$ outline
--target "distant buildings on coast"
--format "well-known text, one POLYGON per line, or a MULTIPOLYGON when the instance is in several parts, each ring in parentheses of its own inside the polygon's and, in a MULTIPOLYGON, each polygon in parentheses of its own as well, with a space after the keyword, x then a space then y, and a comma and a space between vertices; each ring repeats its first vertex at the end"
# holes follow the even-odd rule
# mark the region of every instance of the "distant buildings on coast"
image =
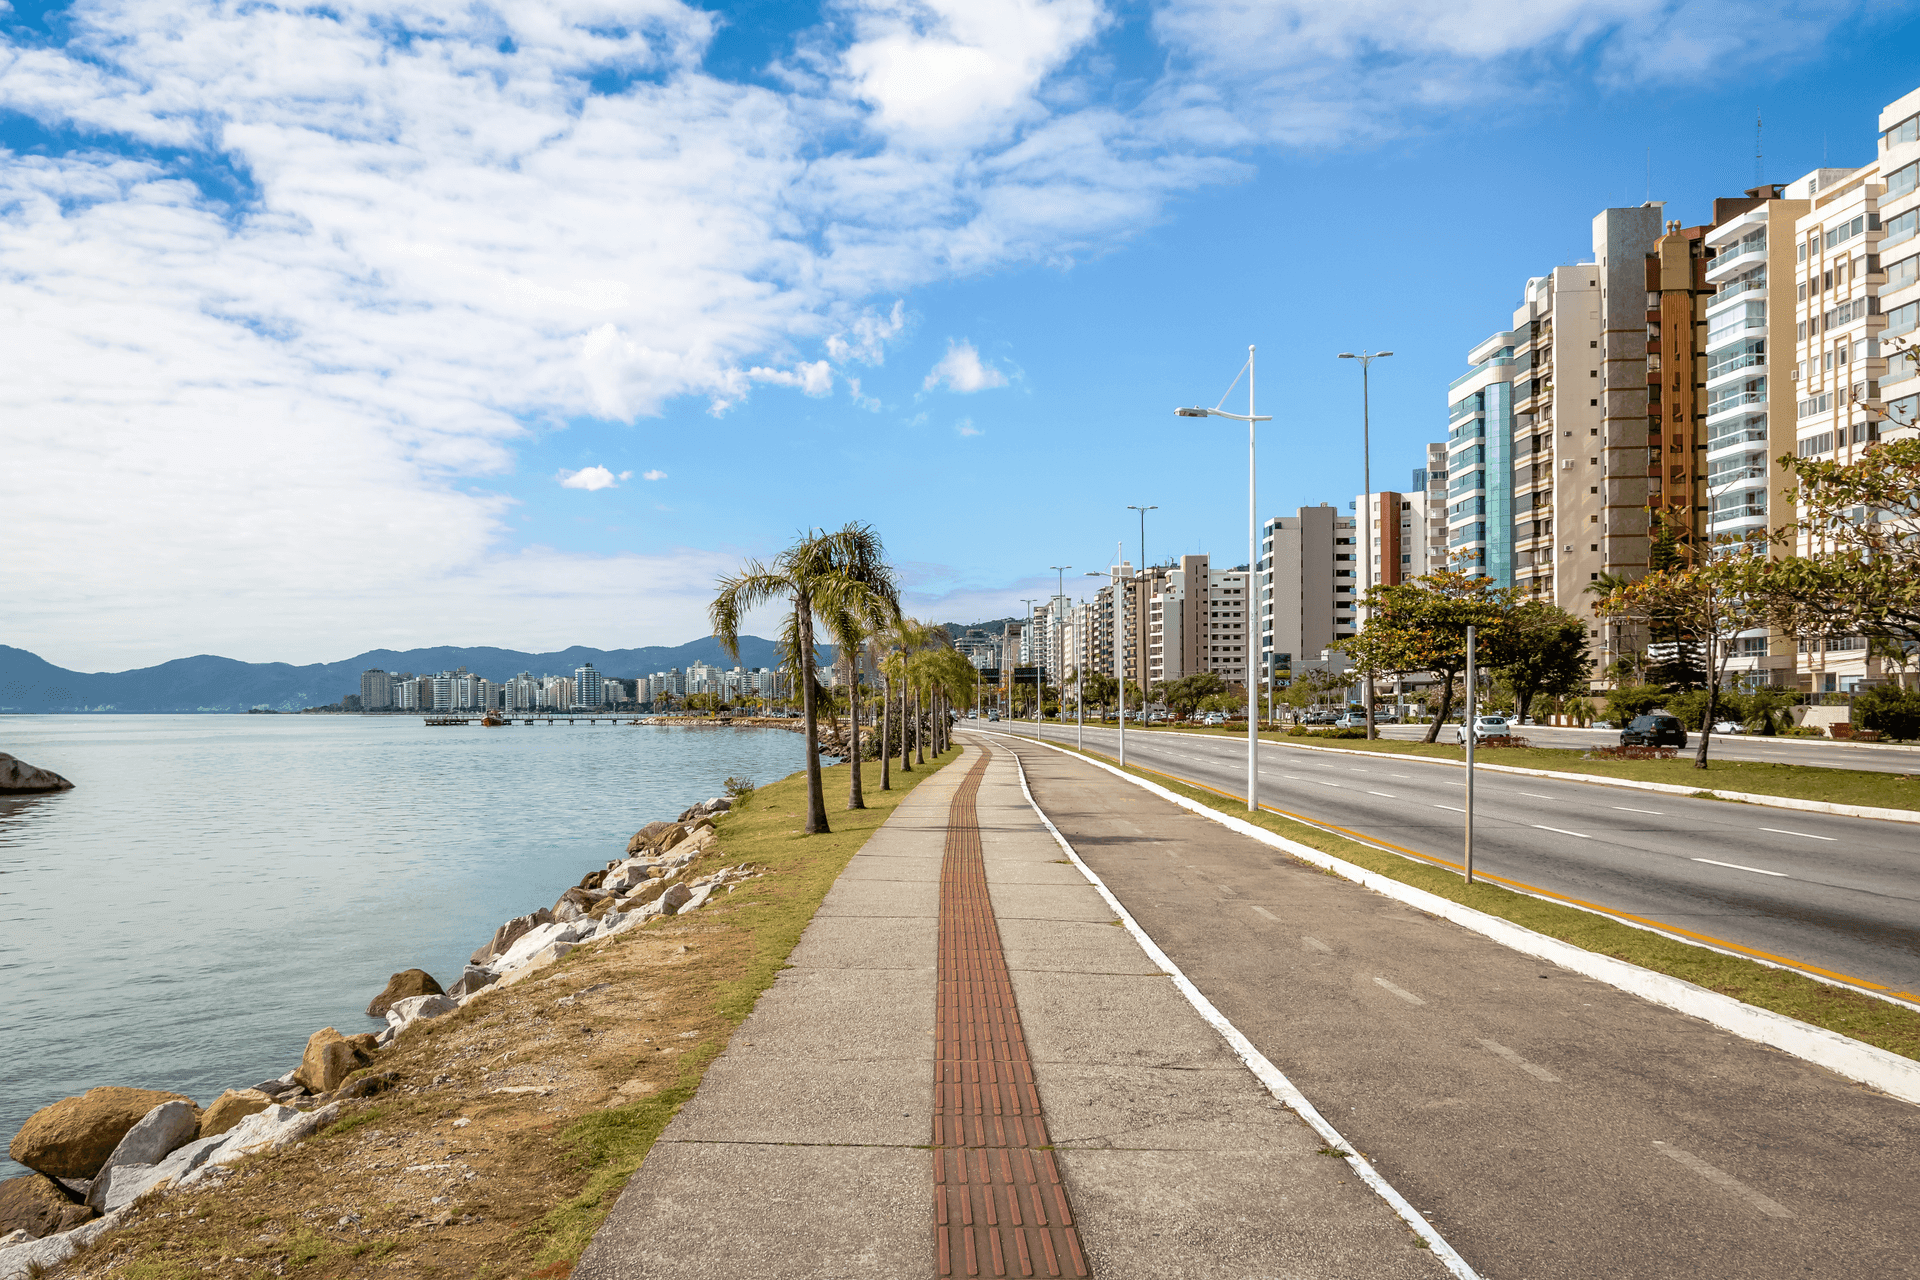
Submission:
POLYGON ((766 668, 720 668, 701 663, 630 678, 607 676, 588 663, 565 675, 520 673, 504 681, 493 681, 462 668, 429 674, 369 669, 361 674, 359 690, 331 706, 313 709, 318 711, 419 713, 497 710, 507 712, 650 709, 656 704, 680 702, 690 695, 718 695, 722 703, 787 697, 790 682, 784 672, 766 668))

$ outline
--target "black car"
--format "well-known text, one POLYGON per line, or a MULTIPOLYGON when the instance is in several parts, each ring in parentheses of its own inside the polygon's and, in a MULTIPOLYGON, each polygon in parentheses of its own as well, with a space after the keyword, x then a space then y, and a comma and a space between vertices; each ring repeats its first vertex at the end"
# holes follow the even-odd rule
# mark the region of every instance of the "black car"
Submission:
POLYGON ((1633 718, 1620 733, 1620 745, 1671 746, 1684 749, 1687 745, 1687 733, 1678 719, 1671 715, 1662 713, 1651 713, 1633 718))

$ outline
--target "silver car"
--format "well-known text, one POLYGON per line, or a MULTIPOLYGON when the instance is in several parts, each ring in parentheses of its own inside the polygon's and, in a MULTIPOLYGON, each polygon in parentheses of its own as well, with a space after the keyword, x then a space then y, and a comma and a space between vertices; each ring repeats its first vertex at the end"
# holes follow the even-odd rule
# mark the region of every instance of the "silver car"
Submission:
MULTIPOLYGON (((1511 735, 1511 725, 1506 717, 1495 715, 1484 715, 1475 717, 1473 725, 1473 735, 1476 743, 1491 737, 1503 737, 1511 735)), ((1456 728, 1456 743, 1464 745, 1467 740, 1467 727, 1459 724, 1456 728)))

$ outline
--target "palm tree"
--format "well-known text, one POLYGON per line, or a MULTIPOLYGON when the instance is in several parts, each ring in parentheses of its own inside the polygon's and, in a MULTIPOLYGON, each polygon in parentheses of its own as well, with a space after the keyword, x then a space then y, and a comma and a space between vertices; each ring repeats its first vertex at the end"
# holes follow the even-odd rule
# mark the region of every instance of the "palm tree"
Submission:
POLYGON ((786 661, 796 672, 802 693, 809 811, 804 829, 809 834, 828 833, 819 760, 815 627, 816 615, 830 620, 845 616, 870 616, 892 599, 897 613, 897 589, 892 572, 884 563, 880 536, 869 526, 851 522, 836 532, 810 531, 767 564, 749 559, 737 573, 722 578, 709 612, 714 634, 737 662, 740 619, 754 608, 778 599, 790 602, 791 612, 783 628, 782 645, 786 661))
POLYGON ((885 666, 888 699, 891 703, 893 687, 898 686, 901 721, 901 772, 912 772, 910 745, 917 734, 910 735, 908 729, 910 721, 909 700, 914 679, 911 656, 930 642, 934 629, 914 619, 899 617, 894 620, 885 637, 886 642, 895 655, 885 666))
POLYGON ((860 739, 860 710, 859 659, 867 637, 886 629, 899 615, 898 587, 892 569, 879 560, 879 541, 875 537, 868 552, 874 560, 851 566, 859 580, 873 584, 869 590, 850 599, 847 604, 825 616, 835 640, 838 656, 846 661, 848 669, 850 783, 847 809, 865 809, 862 787, 862 751, 860 739))

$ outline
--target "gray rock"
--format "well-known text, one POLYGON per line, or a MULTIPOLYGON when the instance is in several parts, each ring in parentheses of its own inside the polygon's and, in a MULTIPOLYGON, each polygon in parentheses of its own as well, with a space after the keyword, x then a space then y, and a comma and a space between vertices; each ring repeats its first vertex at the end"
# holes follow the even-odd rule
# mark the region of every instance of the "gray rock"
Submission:
POLYGON ((30 794, 56 792, 73 789, 73 783, 57 773, 28 764, 7 753, 0 752, 0 794, 30 794))
POLYGON ((474 994, 498 981, 500 975, 492 969, 476 965, 468 965, 461 978, 453 984, 446 994, 457 999, 463 999, 474 994))
POLYGON ((181 1101, 169 1101, 153 1108, 127 1132, 106 1160, 101 1172, 123 1165, 155 1165, 196 1136, 200 1118, 192 1104, 181 1101))
POLYGON ((710 898, 717 886, 710 883, 693 890, 685 903, 678 908, 676 914, 683 914, 702 908, 710 898))
POLYGON ((240 1126, 228 1133, 187 1142, 156 1163, 111 1166, 95 1179, 89 1191, 88 1205, 104 1214, 111 1214, 130 1205, 142 1195, 165 1182, 179 1183, 189 1174, 200 1167, 227 1143, 240 1126))
POLYGON ((386 1016, 389 1026, 396 1034, 416 1022, 439 1017, 456 1011, 460 1006, 456 1000, 443 994, 417 996, 395 1001, 387 1012, 386 1016))
POLYGON ((659 913, 669 915, 676 914, 692 897, 692 891, 684 884, 673 884, 668 887, 655 902, 648 905, 659 908, 659 913))
POLYGON ((544 908, 532 913, 507 921, 499 927, 490 942, 472 954, 471 963, 477 965, 484 964, 507 951, 525 934, 540 926, 552 923, 553 917, 550 911, 544 908))
POLYGON ((119 1225, 121 1216, 116 1214, 96 1219, 73 1229, 53 1236, 0 1248, 0 1280, 18 1280, 58 1266, 66 1261, 82 1248, 90 1244, 101 1234, 119 1225))

